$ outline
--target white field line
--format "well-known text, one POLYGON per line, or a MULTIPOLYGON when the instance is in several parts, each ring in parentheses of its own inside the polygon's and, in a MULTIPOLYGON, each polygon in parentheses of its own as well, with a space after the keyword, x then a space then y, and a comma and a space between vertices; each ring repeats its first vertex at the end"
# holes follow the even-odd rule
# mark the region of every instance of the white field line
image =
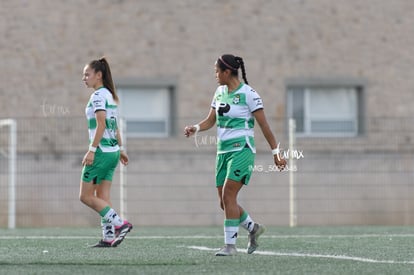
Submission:
MULTIPOLYGON (((296 239, 317 238, 329 239, 340 238, 356 238, 354 239, 363 238, 413 238, 414 234, 350 234, 348 235, 340 234, 338 235, 264 235, 259 238, 264 239, 288 239, 292 238, 296 239)), ((128 239, 221 239, 224 237, 221 235, 185 235, 181 236, 177 235, 172 236, 164 235, 142 236, 134 236, 128 235, 128 239)), ((66 239, 70 240, 85 239, 96 239, 98 236, 52 236, 30 235, 27 236, 23 235, 15 235, 17 236, 9 235, 0 236, 0 240, 25 239, 66 239)))
MULTIPOLYGON (((0 240, 26 239, 30 239, 37 240, 43 239, 47 240, 49 239, 54 240, 52 239, 71 240, 92 239, 96 239, 100 237, 101 236, 0 236, 0 240)), ((134 236, 128 235, 128 239, 209 239, 224 238, 221 236, 134 236)))
MULTIPOLYGON (((285 252, 264 251, 255 251, 254 254, 270 256, 289 257, 315 258, 321 258, 339 260, 344 260, 360 262, 368 263, 389 264, 414 264, 414 261, 405 261, 383 260, 378 260, 369 258, 355 257, 343 255, 316 254, 310 253, 285 252)), ((187 246, 187 248, 192 249, 204 251, 218 251, 220 248, 211 248, 200 246, 187 246)), ((238 251, 246 253, 246 249, 238 249, 238 251)))

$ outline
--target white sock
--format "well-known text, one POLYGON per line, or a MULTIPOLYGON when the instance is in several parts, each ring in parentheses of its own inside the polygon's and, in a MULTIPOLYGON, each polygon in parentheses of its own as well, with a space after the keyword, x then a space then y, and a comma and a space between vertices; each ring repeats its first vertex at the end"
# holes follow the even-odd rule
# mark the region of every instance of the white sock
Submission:
POLYGON ((225 227, 225 244, 230 244, 235 245, 237 240, 238 235, 238 231, 239 227, 225 227))
POLYGON ((251 218, 246 212, 243 212, 247 214, 247 217, 242 215, 241 219, 244 218, 246 218, 242 221, 241 221, 240 225, 250 233, 254 229, 254 225, 255 223, 251 218))
POLYGON ((115 210, 111 208, 106 214, 103 218, 105 219, 111 224, 115 226, 119 226, 123 225, 123 219, 117 214, 115 210))
POLYGON ((101 225, 103 237, 103 241, 110 242, 114 240, 115 238, 115 230, 114 225, 113 225, 109 223, 105 220, 102 217, 101 221, 101 225))
POLYGON ((233 219, 226 219, 224 223, 224 230, 225 240, 225 244, 229 244, 234 245, 236 244, 239 228, 239 220, 233 219))

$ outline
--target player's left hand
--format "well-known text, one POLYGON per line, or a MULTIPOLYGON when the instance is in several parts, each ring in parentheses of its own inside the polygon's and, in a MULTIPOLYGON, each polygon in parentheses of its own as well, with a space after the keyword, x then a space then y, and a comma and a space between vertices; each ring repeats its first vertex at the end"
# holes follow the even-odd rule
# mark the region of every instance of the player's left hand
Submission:
POLYGON ((274 155, 274 161, 279 170, 279 171, 283 171, 286 168, 287 162, 286 160, 281 158, 280 155, 281 154, 278 154, 274 155))
POLYGON ((82 161, 82 165, 87 166, 88 166, 92 165, 94 161, 95 153, 90 151, 88 151, 85 155, 82 161))
POLYGON ((125 151, 121 151, 120 154, 120 162, 124 165, 126 166, 127 164, 128 166, 129 158, 126 152, 125 151))

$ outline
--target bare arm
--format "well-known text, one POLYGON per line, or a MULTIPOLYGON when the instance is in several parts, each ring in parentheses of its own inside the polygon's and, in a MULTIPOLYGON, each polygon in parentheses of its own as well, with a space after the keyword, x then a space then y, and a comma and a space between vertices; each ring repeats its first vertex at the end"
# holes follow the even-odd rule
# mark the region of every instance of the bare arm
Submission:
POLYGON ((116 132, 116 138, 119 146, 121 147, 122 145, 122 140, 119 128, 118 128, 116 132))
POLYGON ((103 110, 99 111, 98 110, 95 114, 95 117, 97 122, 97 126, 94 138, 91 145, 94 147, 98 147, 99 144, 103 136, 106 126, 106 111, 101 111, 103 110))
MULTIPOLYGON (((102 110, 95 112, 95 117, 97 122, 97 126, 93 140, 91 144, 92 147, 98 147, 101 139, 102 139, 106 126, 106 112, 102 110)), ((88 150, 83 159, 82 162, 83 165, 92 165, 94 160, 95 152, 93 151, 88 150)))
POLYGON ((266 119, 265 114, 263 109, 262 109, 255 111, 253 114, 261 129, 263 134, 267 141, 269 145, 271 150, 277 148, 277 143, 275 138, 266 119))
MULTIPOLYGON (((203 131, 207 130, 211 128, 215 125, 216 121, 216 113, 214 108, 210 108, 209 114, 208 114, 206 118, 197 124, 199 127, 198 131, 203 131)), ((196 133, 197 131, 197 126, 193 125, 191 126, 186 126, 184 130, 184 134, 187 138, 188 137, 196 133)))
POLYGON ((125 149, 123 148, 121 134, 119 129, 118 127, 116 134, 116 138, 121 149, 120 150, 120 160, 122 164, 127 165, 129 161, 129 158, 127 154, 125 149))
MULTIPOLYGON (((253 114, 261 129, 272 151, 273 150, 277 148, 278 148, 278 144, 274 136, 266 119, 265 114, 263 109, 262 109, 255 111, 253 114)), ((274 154, 274 161, 280 170, 284 169, 286 165, 286 160, 281 158, 280 153, 276 153, 278 154, 274 154)))

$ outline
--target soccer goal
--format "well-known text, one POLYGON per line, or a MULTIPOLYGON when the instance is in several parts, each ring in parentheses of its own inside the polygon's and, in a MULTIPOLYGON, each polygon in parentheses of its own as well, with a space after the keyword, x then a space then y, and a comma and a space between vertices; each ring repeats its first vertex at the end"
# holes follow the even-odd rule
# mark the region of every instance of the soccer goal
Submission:
POLYGON ((8 129, 9 133, 9 138, 8 147, 4 154, 8 160, 8 229, 14 229, 16 225, 16 156, 17 134, 17 122, 13 119, 2 119, 0 122, 0 131, 3 131, 3 129, 8 129))

